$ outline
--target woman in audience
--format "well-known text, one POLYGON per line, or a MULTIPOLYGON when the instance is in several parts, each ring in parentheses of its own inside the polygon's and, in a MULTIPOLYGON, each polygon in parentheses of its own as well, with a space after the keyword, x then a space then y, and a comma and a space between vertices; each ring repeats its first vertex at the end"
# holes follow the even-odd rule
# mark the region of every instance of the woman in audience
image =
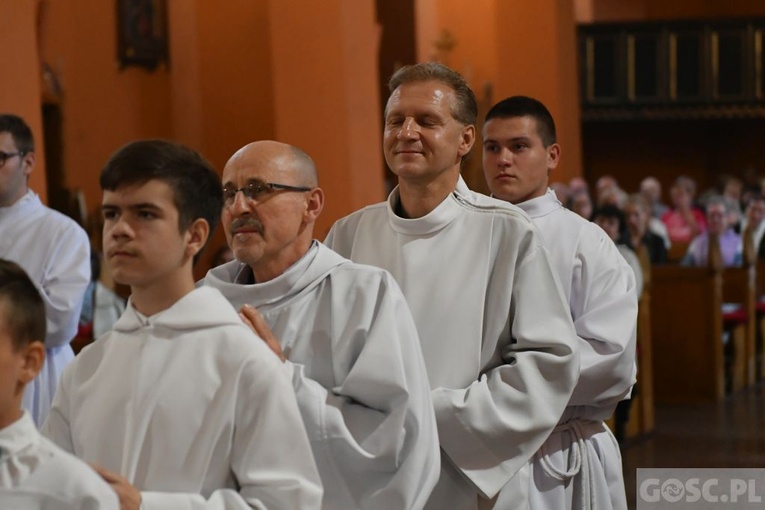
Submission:
POLYGON ((635 194, 628 197, 624 207, 624 212, 627 219, 627 226, 628 234, 625 240, 627 245, 636 253, 641 245, 645 246, 648 254, 649 258, 651 264, 665 264, 667 261, 667 252, 664 239, 650 230, 649 224, 651 219, 650 207, 642 195, 635 194))
POLYGON ((583 218, 590 219, 593 211, 593 204, 590 196, 588 192, 584 190, 581 190, 573 193, 569 201, 569 209, 583 217, 583 218))
POLYGON ((706 230, 706 220, 703 213, 694 203, 694 199, 696 191, 696 185, 694 180, 686 176, 680 176, 675 181, 671 189, 672 204, 673 208, 662 216, 661 221, 666 225, 671 243, 685 244, 689 242, 695 237, 706 230))
POLYGON ((638 258, 636 254, 629 246, 627 241, 628 233, 624 213, 617 207, 613 205, 606 205, 599 208, 593 213, 591 221, 599 225, 616 244, 618 249, 635 273, 636 283, 636 288, 638 296, 642 295, 643 283, 643 272, 638 258))

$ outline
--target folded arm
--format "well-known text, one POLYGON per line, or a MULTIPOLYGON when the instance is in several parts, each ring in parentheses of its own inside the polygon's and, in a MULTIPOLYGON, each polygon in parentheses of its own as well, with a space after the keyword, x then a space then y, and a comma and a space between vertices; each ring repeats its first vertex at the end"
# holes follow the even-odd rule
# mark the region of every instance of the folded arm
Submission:
POLYGON ((449 458, 486 498, 492 498, 535 453, 556 425, 572 394, 579 370, 579 361, 575 332, 564 296, 550 266, 545 249, 537 248, 517 265, 514 271, 511 305, 508 318, 511 341, 504 341, 501 364, 485 371, 480 378, 464 389, 436 388, 432 393, 441 444, 449 458))

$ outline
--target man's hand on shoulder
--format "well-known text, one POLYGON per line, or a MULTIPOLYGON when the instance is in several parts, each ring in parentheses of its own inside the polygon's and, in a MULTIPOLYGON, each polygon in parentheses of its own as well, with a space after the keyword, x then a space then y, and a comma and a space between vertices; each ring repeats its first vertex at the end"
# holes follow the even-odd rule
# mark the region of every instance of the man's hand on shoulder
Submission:
POLYGON ((240 309, 239 314, 245 324, 249 326, 258 336, 264 340, 267 345, 279 358, 282 362, 286 361, 286 357, 283 352, 280 344, 266 323, 259 311, 250 305, 246 304, 240 309))
POLYGON ((112 488, 119 497, 120 505, 120 510, 140 510, 141 506, 141 493, 125 478, 118 474, 96 465, 90 465, 112 488))

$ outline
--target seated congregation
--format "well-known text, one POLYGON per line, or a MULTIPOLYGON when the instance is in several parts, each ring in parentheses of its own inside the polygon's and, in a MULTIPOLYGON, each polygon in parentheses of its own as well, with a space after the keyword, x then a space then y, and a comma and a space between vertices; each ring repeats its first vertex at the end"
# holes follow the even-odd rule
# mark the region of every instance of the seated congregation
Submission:
POLYGON ((555 185, 561 199, 575 212, 583 210, 610 235, 630 264, 645 282, 639 311, 649 317, 643 328, 649 328, 654 348, 647 358, 638 347, 639 371, 632 405, 645 395, 646 386, 654 393, 647 398, 657 402, 675 403, 722 400, 726 395, 752 385, 764 378, 763 335, 765 328, 765 213, 765 180, 745 183, 739 178, 724 175, 719 186, 708 189, 697 198, 696 181, 686 176, 677 176, 670 189, 671 206, 662 203, 661 184, 650 176, 643 180, 637 193, 627 194, 610 175, 597 180, 593 195, 583 179, 555 185))

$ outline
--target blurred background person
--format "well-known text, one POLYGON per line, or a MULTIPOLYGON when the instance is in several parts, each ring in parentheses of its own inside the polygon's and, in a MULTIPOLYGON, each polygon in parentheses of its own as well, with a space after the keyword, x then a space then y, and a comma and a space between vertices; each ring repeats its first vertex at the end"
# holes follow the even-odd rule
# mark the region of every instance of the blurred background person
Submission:
POLYGON ((706 230, 707 226, 704 214, 700 208, 696 206, 694 202, 696 190, 696 184, 694 180, 686 176, 679 176, 675 181, 671 189, 672 209, 664 213, 661 218, 667 229, 670 241, 674 244, 683 244, 688 243, 694 238, 706 230))
POLYGON ((628 197, 624 207, 624 213, 626 217, 627 229, 627 234, 625 241, 630 248, 637 253, 640 246, 644 246, 648 255, 651 264, 665 264, 667 261, 667 250, 664 239, 650 229, 649 225, 652 218, 650 214, 650 206, 642 195, 635 194, 628 197))
POLYGON ((574 212, 586 219, 590 220, 593 210, 593 205, 592 200, 589 194, 586 190, 576 192, 572 195, 569 201, 569 208, 574 212))
POLYGON ((625 217, 624 213, 617 207, 613 205, 606 205, 595 210, 591 220, 602 228, 611 239, 615 242, 618 249, 632 269, 635 274, 637 295, 641 296, 643 287, 643 274, 639 259, 636 254, 628 244, 628 234, 625 217))
POLYGON ((752 238, 752 245, 756 254, 758 259, 765 260, 765 247, 762 242, 765 232, 765 197, 758 193, 754 193, 750 197, 746 206, 744 218, 742 222, 742 233, 750 231, 752 238))
POLYGON ((649 176, 640 181, 640 193, 648 203, 650 207, 652 216, 658 219, 670 208, 662 202, 662 188, 660 182, 655 177, 649 176))
POLYGON ((721 195, 709 199, 707 203, 707 211, 706 218, 708 229, 694 238, 690 244, 685 256, 681 261, 682 265, 695 266, 706 266, 708 261, 710 242, 718 242, 722 258, 722 262, 725 267, 739 266, 742 262, 742 238, 729 226, 729 204, 721 195))

